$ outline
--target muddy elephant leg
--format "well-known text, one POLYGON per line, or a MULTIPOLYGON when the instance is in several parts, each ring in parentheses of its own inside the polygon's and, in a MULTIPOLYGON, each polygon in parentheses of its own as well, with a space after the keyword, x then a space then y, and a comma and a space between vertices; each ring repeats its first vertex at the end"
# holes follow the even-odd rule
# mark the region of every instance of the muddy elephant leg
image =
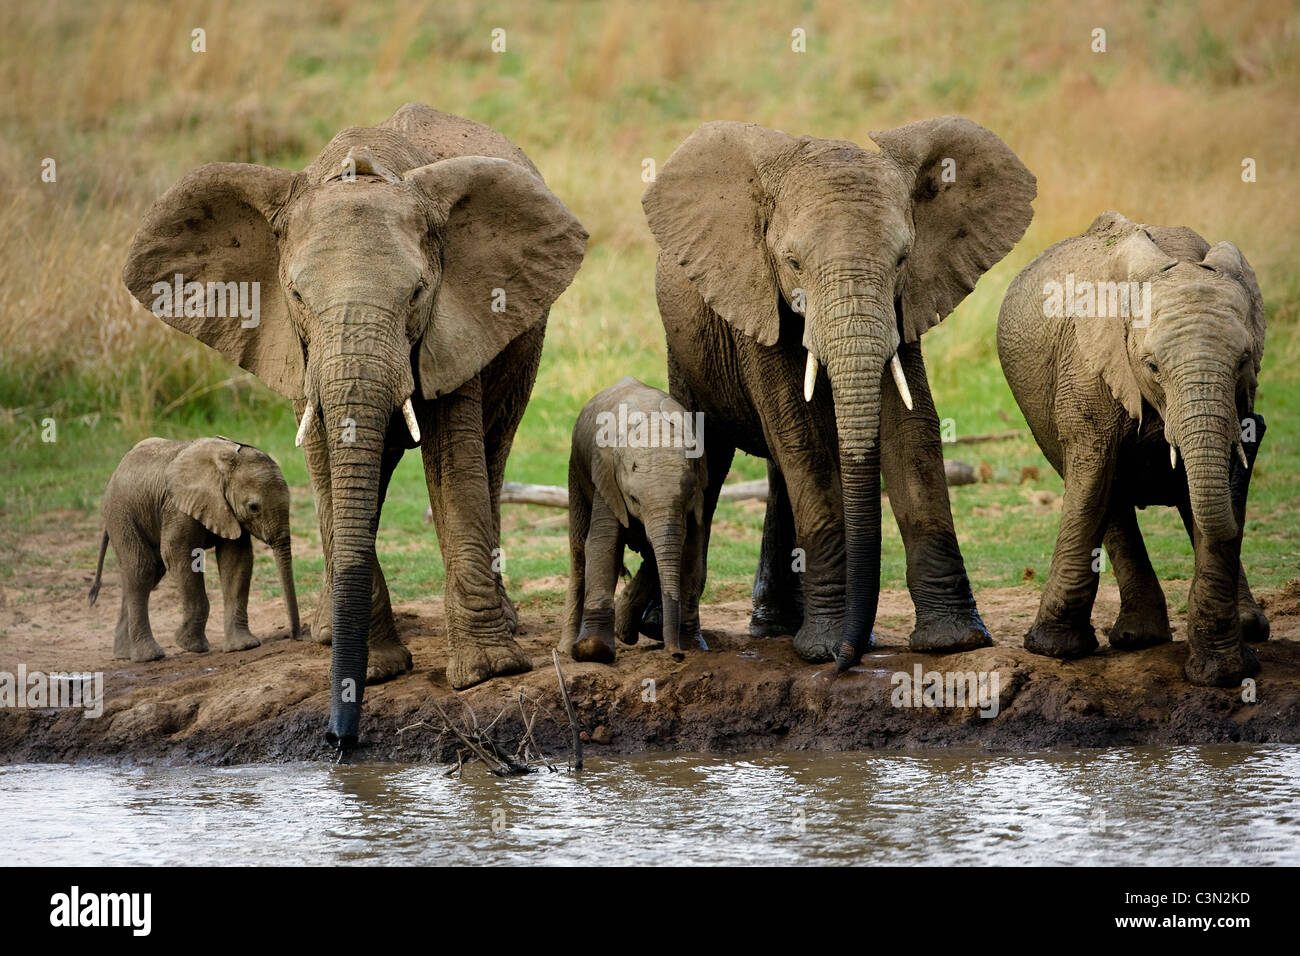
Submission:
POLYGON ((978 612, 955 532, 946 480, 939 422, 929 386, 919 341, 899 346, 899 356, 913 401, 912 411, 905 407, 888 368, 883 373, 881 389, 881 469, 891 508, 905 546, 908 588, 915 608, 916 624, 908 639, 912 651, 943 653, 969 650, 993 644, 978 612))
POLYGON ((659 588, 659 579, 657 563, 652 553, 644 556, 638 570, 617 595, 615 603, 615 635, 622 644, 635 645, 642 634, 656 642, 662 642, 662 603, 659 588))
MULTIPOLYGON (((175 642, 184 650, 196 653, 209 652, 209 643, 205 634, 210 607, 205 587, 204 569, 207 555, 203 548, 204 540, 200 534, 164 527, 160 544, 167 574, 180 594, 183 614, 174 636, 175 642)), ((201 526, 185 518, 186 523, 202 531, 201 526)))
MULTIPOLYGON (((1241 628, 1242 640, 1248 643, 1258 643, 1269 640, 1271 628, 1266 614, 1256 601, 1250 589, 1243 565, 1239 562, 1237 593, 1238 618, 1241 628)), ((1190 504, 1185 501, 1179 504, 1180 515, 1195 551, 1198 536, 1194 524, 1190 504)))
POLYGON ((129 610, 124 575, 123 580, 123 593, 120 604, 119 616, 115 627, 113 653, 114 659, 131 659, 131 645, 129 627, 129 610))
POLYGON ((1064 450, 1065 490, 1058 534, 1036 621, 1024 638, 1024 647, 1034 653, 1068 659, 1078 658, 1094 652, 1098 645, 1090 618, 1100 575, 1093 570, 1095 552, 1101 545, 1108 522, 1110 490, 1114 454, 1112 449, 1092 446, 1067 445, 1064 450))
POLYGON ((753 589, 753 608, 749 628, 752 637, 771 637, 796 634, 803 620, 803 606, 799 575, 795 570, 795 539, 794 518, 784 477, 774 461, 767 462, 768 491, 759 562, 753 589))
POLYGON ((1104 545, 1115 573, 1121 596, 1120 612, 1109 633, 1109 645, 1121 650, 1134 650, 1172 641, 1167 605, 1164 594, 1148 556, 1133 507, 1126 503, 1115 503, 1104 536, 1104 545))
POLYGON ((575 660, 611 663, 615 660, 614 597, 624 546, 624 528, 603 499, 597 494, 591 503, 591 514, 585 548, 584 596, 580 631, 572 652, 575 660))
POLYGON ((149 595, 164 575, 164 565, 157 554, 127 535, 119 535, 113 542, 120 569, 121 585, 123 589, 122 613, 117 630, 125 633, 124 646, 120 646, 115 635, 115 657, 128 658, 134 662, 146 662, 163 658, 165 653, 152 634, 148 610, 149 595))
POLYGON ((705 551, 703 543, 703 528, 690 521, 683 550, 681 577, 683 598, 681 607, 680 632, 682 649, 707 651, 708 647, 702 635, 699 611, 700 598, 703 588, 703 582, 705 551))
POLYGON ((445 604, 449 645, 448 680, 453 688, 462 689, 497 676, 530 671, 531 662, 513 638, 502 604, 493 565, 495 537, 483 436, 482 388, 477 378, 435 402, 418 402, 417 413, 423 437, 421 449, 437 534, 445 568, 445 604))
POLYGON ((590 525, 591 511, 591 502, 580 489, 578 472, 579 464, 571 459, 569 477, 569 523, 570 569, 562 627, 561 639, 557 647, 560 652, 571 656, 580 631, 585 593, 586 540, 590 525))
POLYGON ((246 532, 241 538, 234 540, 221 539, 215 547, 223 599, 224 621, 224 649, 228 652, 250 649, 259 646, 261 642, 249 631, 247 608, 249 591, 254 561, 251 537, 246 532))

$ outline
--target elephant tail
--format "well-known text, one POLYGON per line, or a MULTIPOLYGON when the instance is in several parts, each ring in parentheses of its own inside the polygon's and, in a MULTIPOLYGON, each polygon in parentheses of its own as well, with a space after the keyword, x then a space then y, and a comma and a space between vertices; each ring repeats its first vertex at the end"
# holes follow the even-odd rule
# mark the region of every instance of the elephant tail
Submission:
POLYGON ((101 586, 102 572, 106 552, 109 542, 109 537, 106 529, 102 534, 96 570, 93 582, 89 592, 89 606, 94 606, 101 586))

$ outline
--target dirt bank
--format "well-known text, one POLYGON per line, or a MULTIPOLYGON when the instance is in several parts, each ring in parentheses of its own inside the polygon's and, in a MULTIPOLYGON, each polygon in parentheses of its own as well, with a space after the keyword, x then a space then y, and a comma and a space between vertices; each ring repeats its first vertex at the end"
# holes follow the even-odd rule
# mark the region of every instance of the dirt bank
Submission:
MULTIPOLYGON (((710 606, 702 614, 712 652, 675 663, 648 642, 622 649, 616 666, 563 662, 582 726, 593 736, 587 753, 629 753, 647 750, 731 751, 768 748, 860 749, 961 745, 1007 750, 1116 745, 1253 741, 1300 742, 1300 581, 1263 596, 1272 618, 1273 640, 1256 648, 1263 666, 1253 703, 1244 702, 1242 691, 1191 687, 1181 673, 1187 650, 1183 642, 1126 654, 1105 649, 1090 659, 1066 664, 1031 655, 1018 646, 1039 598, 1032 586, 982 591, 980 606, 997 644, 989 649, 947 657, 914 656, 905 649, 913 611, 905 590, 882 594, 878 647, 852 673, 836 676, 832 665, 810 666, 796 658, 789 639, 749 639, 746 601, 710 606), (893 673, 925 670, 997 672, 998 715, 983 719, 974 709, 893 707, 893 673)), ((103 670, 107 700, 102 718, 85 720, 79 711, 0 709, 0 761, 239 762, 329 758, 322 736, 328 707, 329 648, 286 639, 282 613, 273 605, 256 608, 252 625, 265 644, 249 652, 181 653, 170 640, 176 615, 163 590, 154 599, 154 628, 169 656, 145 665, 110 659, 116 600, 91 610, 70 588, 48 602, 0 605, 0 671, 103 670)), ((504 742, 516 741, 521 727, 519 693, 536 702, 535 738, 548 755, 563 760, 568 748, 568 730, 549 653, 557 637, 557 612, 525 608, 520 639, 535 661, 532 673, 495 680, 455 696, 445 681, 445 623, 440 602, 398 605, 399 626, 414 656, 414 671, 400 679, 367 689, 361 759, 409 761, 449 759, 452 740, 426 725, 440 725, 430 699, 463 720, 466 705, 504 742)), ((1093 621, 1108 626, 1119 608, 1116 590, 1103 586, 1093 621)), ((215 647, 219 647, 219 603, 208 626, 215 647)))

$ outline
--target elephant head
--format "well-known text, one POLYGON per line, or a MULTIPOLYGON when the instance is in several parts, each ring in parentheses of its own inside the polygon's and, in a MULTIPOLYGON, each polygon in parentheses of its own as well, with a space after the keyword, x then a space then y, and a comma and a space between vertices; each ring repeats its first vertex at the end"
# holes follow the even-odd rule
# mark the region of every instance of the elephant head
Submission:
POLYGON ((274 554, 289 619, 291 637, 296 641, 300 636, 300 624, 293 572, 290 527, 290 492, 279 467, 272 458, 256 448, 223 438, 206 438, 191 443, 172 460, 165 471, 167 488, 177 508, 223 539, 238 539, 246 531, 269 546, 274 554))
POLYGON ((305 401, 298 441, 317 428, 328 449, 333 515, 333 694, 328 738, 344 746, 356 740, 365 677, 381 461, 390 426, 419 443, 420 435, 412 398, 434 399, 458 391, 520 334, 536 326, 579 267, 587 233, 529 165, 495 157, 459 156, 434 161, 398 130, 381 127, 342 130, 307 170, 294 172, 254 165, 221 163, 199 167, 166 192, 147 213, 132 242, 123 277, 130 291, 169 324, 205 342, 288 398, 305 401), (253 283, 260 316, 212 317, 212 287, 225 283, 253 283), (207 284, 209 309, 157 308, 167 282, 207 284))
POLYGON ((1187 476, 1189 499, 1197 528, 1211 540, 1228 540, 1237 534, 1228 483, 1233 455, 1246 465, 1241 422, 1253 409, 1265 335, 1265 317, 1261 293, 1253 270, 1235 244, 1223 241, 1212 247, 1189 229, 1139 225, 1112 211, 1097 218, 1087 232, 1107 251, 1104 280, 1150 291, 1144 315, 1075 317, 1079 349, 1091 372, 1103 381, 1130 416, 1142 422, 1144 402, 1161 417, 1173 467, 1181 454, 1187 476))
POLYGON ((876 612, 880 569, 879 432, 883 370, 887 364, 907 406, 911 398, 896 353, 900 343, 913 341, 948 314, 973 288, 979 277, 1010 250, 1029 225, 1037 181, 999 137, 962 117, 948 116, 871 134, 881 151, 871 152, 849 142, 793 136, 749 124, 718 122, 701 126, 673 153, 643 197, 643 207, 662 254, 681 266, 711 310, 765 347, 777 344, 783 322, 802 322, 802 343, 806 352, 804 398, 812 400, 820 370, 824 368, 834 405, 843 496, 847 564, 845 630, 840 663, 855 661, 868 640, 876 612))

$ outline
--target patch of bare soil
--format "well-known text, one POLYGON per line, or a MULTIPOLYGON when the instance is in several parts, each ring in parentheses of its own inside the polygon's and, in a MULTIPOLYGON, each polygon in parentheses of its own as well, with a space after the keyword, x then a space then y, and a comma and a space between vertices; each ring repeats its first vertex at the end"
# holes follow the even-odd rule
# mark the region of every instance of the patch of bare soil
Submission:
MULTIPOLYGON (((1272 641, 1255 647, 1263 666, 1251 703, 1242 690, 1192 687, 1183 677, 1184 642, 1124 654, 1107 648, 1080 662, 1060 662, 1031 655, 1019 643, 1037 608, 1038 592, 1031 586, 984 590, 978 600, 996 646, 965 654, 935 657, 907 652, 913 610, 906 590, 882 593, 877 647, 847 675, 797 659, 790 638, 750 639, 747 600, 702 609, 710 653, 692 653, 680 664, 648 641, 621 648, 615 666, 562 662, 590 753, 630 753, 649 750, 730 751, 761 749, 898 749, 958 745, 1010 751, 1132 744, 1177 744, 1240 741, 1300 742, 1300 581, 1262 596, 1272 622, 1272 641), (981 717, 975 708, 893 706, 893 674, 921 670, 997 673, 997 716, 981 717)), ((208 654, 181 653, 170 636, 179 620, 175 596, 164 583, 151 602, 154 631, 169 656, 158 662, 136 664, 111 659, 112 632, 121 591, 110 563, 98 607, 86 607, 86 569, 73 561, 10 578, 0 595, 0 671, 104 671, 107 699, 102 717, 86 720, 79 711, 0 709, 0 762, 73 761, 228 763, 330 758, 323 736, 328 709, 329 647, 288 640, 283 610, 277 602, 254 601, 251 626, 264 646, 235 654, 220 651, 220 598, 214 592, 208 654)), ((535 739, 552 759, 564 760, 570 735, 550 654, 558 636, 559 610, 532 608, 524 586, 520 641, 533 660, 533 671, 454 693, 445 680, 446 636, 441 600, 398 605, 399 628, 415 659, 412 673, 366 690, 361 760, 426 761, 452 758, 452 739, 420 724, 441 725, 431 701, 459 719, 472 707, 482 727, 499 716, 492 731, 509 750, 521 735, 520 692, 536 703, 535 739)), ((1116 588, 1104 585, 1093 618, 1103 636, 1119 609, 1116 588)))

